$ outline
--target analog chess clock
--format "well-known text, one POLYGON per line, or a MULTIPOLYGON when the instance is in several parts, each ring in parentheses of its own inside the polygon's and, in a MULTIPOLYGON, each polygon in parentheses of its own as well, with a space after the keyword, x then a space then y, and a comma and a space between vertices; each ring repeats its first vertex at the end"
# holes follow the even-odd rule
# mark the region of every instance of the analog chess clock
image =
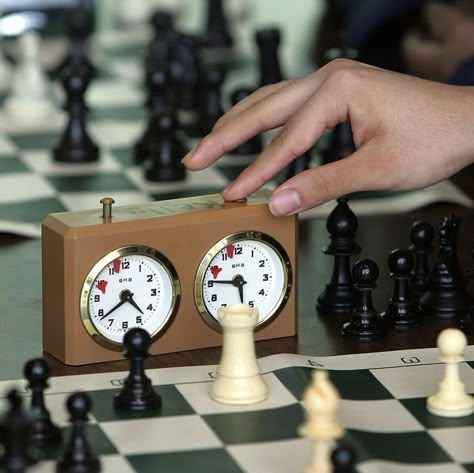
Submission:
POLYGON ((297 216, 274 218, 268 209, 269 191, 261 190, 242 202, 225 202, 219 194, 125 206, 112 206, 113 200, 105 197, 96 210, 56 213, 48 216, 42 224, 43 323, 43 349, 66 364, 75 365, 121 359, 123 335, 132 327, 145 328, 152 338, 150 353, 154 354, 196 349, 220 345, 222 337, 217 315, 219 307, 242 303, 258 308, 259 312, 255 336, 257 340, 296 335, 296 270, 297 216))

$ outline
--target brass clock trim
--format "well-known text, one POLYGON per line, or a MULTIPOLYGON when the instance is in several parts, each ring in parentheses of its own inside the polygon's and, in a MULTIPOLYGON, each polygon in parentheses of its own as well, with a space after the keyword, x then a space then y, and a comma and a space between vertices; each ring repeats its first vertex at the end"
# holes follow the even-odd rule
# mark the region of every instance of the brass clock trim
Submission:
POLYGON ((279 242, 269 235, 262 232, 249 230, 233 233, 223 238, 211 247, 201 261, 197 270, 194 282, 194 296, 195 304, 201 316, 208 325, 217 331, 222 332, 222 328, 218 321, 208 312, 206 305, 204 301, 203 288, 205 274, 211 262, 220 251, 227 246, 242 240, 253 240, 265 243, 275 251, 282 266, 284 274, 284 287, 275 306, 274 311, 269 314, 266 319, 257 324, 256 330, 260 330, 271 322, 280 312, 284 307, 289 297, 292 286, 292 270, 290 258, 284 248, 279 242))
POLYGON ((178 309, 181 296, 181 284, 177 273, 174 267, 168 258, 157 250, 151 247, 143 245, 127 245, 127 246, 119 248, 108 253, 97 262, 88 273, 83 284, 80 294, 80 313, 83 324, 88 334, 92 337, 94 341, 107 348, 115 351, 119 351, 123 348, 122 344, 108 338, 101 334, 94 324, 90 316, 89 309, 89 295, 95 281, 101 271, 109 264, 116 259, 126 256, 135 255, 146 256, 151 258, 158 262, 163 268, 169 277, 172 285, 173 291, 172 301, 170 309, 167 314, 165 321, 154 333, 150 334, 153 342, 168 327, 174 318, 178 309))

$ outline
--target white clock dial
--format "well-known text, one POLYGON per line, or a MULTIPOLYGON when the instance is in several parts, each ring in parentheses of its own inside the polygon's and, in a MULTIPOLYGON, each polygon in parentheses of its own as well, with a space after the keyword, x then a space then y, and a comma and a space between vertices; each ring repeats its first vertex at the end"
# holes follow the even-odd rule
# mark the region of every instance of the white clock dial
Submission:
POLYGON ((291 282, 289 261, 282 247, 268 236, 257 232, 242 232, 225 238, 212 248, 201 264, 196 278, 195 289, 196 304, 201 313, 211 326, 219 329, 218 318, 218 307, 242 303, 258 308, 259 314, 257 325, 263 324, 275 316, 285 303, 289 294, 291 282))
POLYGON ((134 327, 140 327, 148 331, 151 336, 156 335, 166 326, 176 307, 179 287, 174 271, 165 257, 149 247, 126 247, 109 254, 95 266, 84 283, 81 299, 81 312, 86 328, 99 336, 99 341, 121 345, 123 337, 128 330, 134 327))

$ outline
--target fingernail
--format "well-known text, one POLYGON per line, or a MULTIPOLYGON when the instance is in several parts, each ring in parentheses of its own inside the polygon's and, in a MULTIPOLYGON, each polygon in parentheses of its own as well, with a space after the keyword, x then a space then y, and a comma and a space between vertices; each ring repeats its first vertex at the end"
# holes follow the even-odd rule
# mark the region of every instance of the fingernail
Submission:
POLYGON ((271 213, 275 216, 280 216, 289 215, 298 211, 302 203, 302 200, 299 194, 294 190, 289 189, 280 191, 272 195, 269 202, 269 206, 271 213))
POLYGON ((190 161, 191 158, 194 153, 196 148, 193 148, 192 150, 187 153, 181 161, 184 165, 185 164, 190 161))
POLYGON ((224 197, 224 195, 229 193, 234 186, 235 181, 232 181, 231 183, 227 185, 221 193, 224 197))

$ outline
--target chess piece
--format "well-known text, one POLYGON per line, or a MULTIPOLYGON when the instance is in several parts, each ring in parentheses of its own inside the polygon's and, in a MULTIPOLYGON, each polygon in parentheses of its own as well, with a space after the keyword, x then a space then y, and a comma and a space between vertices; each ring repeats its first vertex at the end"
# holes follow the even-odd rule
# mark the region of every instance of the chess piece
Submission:
POLYGON ((259 85, 260 87, 271 84, 276 83, 281 81, 283 77, 281 71, 278 53, 281 37, 279 29, 274 28, 270 28, 266 29, 257 30, 255 37, 259 52, 259 66, 260 74, 259 85))
POLYGON ((144 368, 144 361, 149 355, 148 351, 151 341, 150 336, 148 332, 138 327, 129 330, 125 335, 123 340, 124 350, 124 356, 130 360, 130 371, 121 390, 114 396, 114 407, 118 409, 141 411, 157 408, 161 406, 161 397, 154 391, 150 379, 146 376, 144 368))
POLYGON ((285 175, 285 181, 309 169, 309 164, 311 161, 311 156, 309 151, 294 159, 289 165, 286 170, 285 175))
POLYGON ((61 459, 58 462, 56 466, 56 473, 99 473, 101 469, 100 461, 93 453, 87 440, 85 430, 88 420, 88 415, 91 409, 92 405, 90 398, 86 393, 78 392, 69 396, 66 405, 72 426, 72 432, 61 459))
POLYGON ((432 414, 444 417, 460 417, 469 415, 474 412, 474 398, 466 393, 462 382, 459 375, 459 363, 464 360, 463 355, 465 349, 467 345, 467 341, 463 332, 457 329, 450 328, 442 331, 439 335, 437 341, 437 345, 441 354, 440 360, 446 363, 445 373, 443 378, 439 385, 439 389, 437 393, 427 399, 427 409, 432 414))
POLYGON ((353 153, 356 149, 353 141, 353 137, 350 122, 343 122, 334 127, 331 132, 327 149, 321 152, 322 160, 321 164, 328 164, 337 161, 346 157, 353 153))
POLYGON ((3 447, 3 456, 0 461, 0 466, 7 472, 23 473, 30 466, 37 462, 30 453, 30 426, 27 418, 23 412, 22 407, 22 400, 16 390, 12 390, 8 392, 7 397, 9 408, 2 422, 2 434, 0 438, 3 447))
POLYGON ((352 448, 347 445, 340 445, 334 449, 331 455, 331 459, 333 468, 333 473, 356 473, 355 465, 356 463, 356 456, 355 452, 352 448))
POLYGON ((172 51, 177 38, 177 34, 174 28, 173 19, 172 15, 169 12, 161 10, 155 10, 150 18, 150 22, 153 32, 153 37, 148 48, 148 51, 145 57, 145 71, 148 71, 155 64, 164 63, 169 64, 172 57, 172 51))
POLYGON ((79 65, 74 65, 64 71, 62 83, 67 95, 67 107, 69 116, 67 125, 60 140, 58 145, 53 149, 53 157, 55 161, 66 163, 81 163, 97 161, 99 158, 99 148, 92 140, 88 134, 85 121, 86 115, 86 105, 84 97, 91 78, 87 69, 79 65))
POLYGON ((68 34, 70 39, 68 51, 65 57, 57 68, 56 74, 61 76, 67 68, 78 65, 88 70, 88 74, 93 78, 96 74, 96 68, 88 56, 88 49, 87 40, 93 29, 91 14, 86 8, 81 6, 71 10, 67 18, 67 26, 68 34))
MULTIPOLYGON (((229 152, 229 154, 236 155, 256 155, 260 153, 263 149, 262 139, 260 135, 257 135, 246 142, 240 145, 229 152)), ((231 102, 233 106, 251 94, 253 92, 249 89, 245 88, 239 88, 234 91, 231 95, 231 102)))
POLYGON ((382 317, 385 322, 397 329, 405 329, 419 326, 422 322, 421 315, 413 298, 410 291, 409 282, 414 263, 413 255, 408 250, 396 249, 390 253, 388 260, 388 265, 391 272, 390 275, 394 282, 394 287, 392 296, 389 301, 388 306, 382 317))
POLYGON ((180 160, 186 155, 185 150, 177 136, 178 122, 175 113, 169 108, 152 114, 147 132, 149 138, 143 144, 142 152, 148 152, 141 157, 146 159, 145 168, 145 176, 148 181, 157 182, 173 182, 185 179, 186 175, 186 170, 180 160))
POLYGON ((147 73, 146 81, 148 93, 146 104, 149 109, 149 115, 148 122, 142 135, 134 145, 133 152, 134 162, 141 165, 151 154, 154 143, 159 139, 159 135, 156 135, 159 131, 156 121, 156 117, 162 112, 166 110, 169 106, 169 74, 167 64, 156 64, 147 73))
POLYGON ((258 310, 242 303, 231 306, 219 308, 218 314, 223 333, 222 356, 217 371, 217 376, 211 387, 211 396, 215 401, 226 404, 246 405, 261 402, 267 397, 267 387, 261 375, 256 357, 253 333, 258 317, 258 310))
POLYGON ((48 364, 43 358, 31 359, 25 364, 24 371, 24 375, 28 382, 28 387, 32 394, 30 412, 31 410, 32 423, 30 431, 31 439, 35 445, 40 446, 60 441, 62 437, 61 430, 51 420, 50 414, 45 405, 44 398, 44 390, 49 386, 48 381, 50 374, 50 369, 48 364))
POLYGON ((352 275, 356 292, 354 306, 352 312, 352 318, 350 322, 344 324, 342 331, 343 335, 351 336, 362 341, 367 340, 372 340, 380 337, 383 333, 382 327, 377 312, 372 303, 372 292, 376 287, 376 281, 379 275, 379 271, 375 262, 369 259, 364 259, 356 262, 353 269, 352 275))
POLYGON ((428 255, 433 251, 432 243, 434 236, 434 229, 430 223, 422 221, 416 221, 412 226, 410 233, 410 239, 412 243, 409 249, 415 253, 415 265, 411 280, 411 290, 417 302, 426 291, 427 291, 428 287, 427 279, 429 274, 428 265, 428 255))
POLYGON ((31 30, 24 33, 19 39, 20 53, 20 58, 13 77, 11 90, 5 101, 4 108, 4 113, 13 123, 18 122, 28 125, 41 123, 46 120, 50 121, 58 116, 57 110, 53 103, 52 97, 50 92, 48 80, 43 70, 39 60, 40 56, 40 35, 35 31, 31 30))
POLYGON ((323 248, 323 253, 334 256, 334 263, 332 276, 330 281, 326 286, 322 294, 318 297, 317 304, 317 310, 321 313, 334 314, 351 313, 354 302, 354 292, 353 283, 351 275, 351 256, 358 254, 361 251, 359 245, 353 240, 358 226, 357 218, 348 205, 348 197, 342 197, 337 200, 338 204, 329 215, 326 222, 326 227, 330 235, 331 243, 323 248))
POLYGON ((225 78, 224 70, 220 67, 216 66, 207 66, 202 74, 201 95, 201 103, 199 109, 199 127, 202 134, 205 135, 209 134, 217 121, 222 116, 223 112, 221 101, 221 88, 225 78))
MULTIPOLYGON (((465 333, 474 333, 474 302, 470 308, 468 313, 461 321, 461 326, 465 333)), ((473 264, 471 268, 467 270, 466 274, 469 279, 474 279, 474 264, 473 264)), ((474 247, 471 252, 472 256, 473 262, 474 263, 474 247)))
POLYGON ((431 313, 440 318, 451 319, 458 317, 467 313, 472 302, 466 290, 466 279, 460 267, 457 255, 457 242, 459 227, 462 219, 452 214, 444 218, 439 228, 439 250, 437 259, 428 277, 428 289, 420 300, 421 307, 427 312, 431 313))
POLYGON ((228 48, 232 47, 233 41, 227 26, 227 20, 223 4, 223 0, 208 0, 207 5, 207 15, 206 28, 204 36, 204 44, 206 48, 228 48))
MULTIPOLYGON (((12 74, 12 67, 11 65, 4 55, 1 43, 1 37, 0 39, 0 93, 4 94, 4 92, 8 91, 11 86, 12 74)), ((0 13, 1 15, 1 8, 0 13)))
POLYGON ((332 473, 331 456, 332 442, 343 435, 343 430, 336 420, 336 413, 340 398, 339 394, 333 384, 329 379, 327 371, 320 369, 316 369, 313 373, 312 379, 310 384, 303 393, 303 401, 306 417, 305 423, 301 425, 298 431, 300 435, 311 439, 314 443, 311 457, 309 462, 304 471, 306 473, 332 473))
POLYGON ((179 38, 174 49, 174 81, 176 100, 176 107, 182 111, 194 111, 198 108, 201 62, 199 53, 200 49, 199 39, 195 36, 188 34, 180 34, 179 38))
POLYGON ((147 98, 145 104, 150 111, 151 112, 158 110, 170 104, 170 75, 168 65, 165 63, 155 63, 146 71, 145 83, 147 91, 147 98))

